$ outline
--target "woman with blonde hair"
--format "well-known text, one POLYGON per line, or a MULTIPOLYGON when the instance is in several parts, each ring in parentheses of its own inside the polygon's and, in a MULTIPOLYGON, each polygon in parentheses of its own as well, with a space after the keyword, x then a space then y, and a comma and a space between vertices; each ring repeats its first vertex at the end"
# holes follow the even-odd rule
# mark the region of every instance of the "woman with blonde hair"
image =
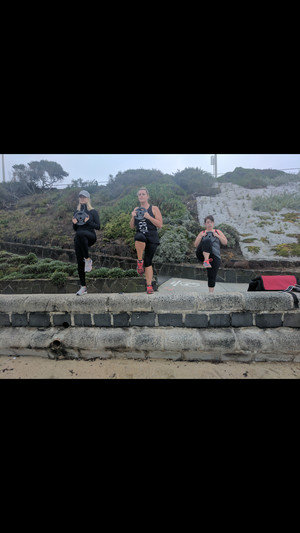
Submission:
POLYGON ((152 286, 153 274, 152 260, 156 250, 160 243, 157 229, 163 227, 163 222, 161 212, 157 206, 150 205, 149 201, 150 199, 148 190, 145 188, 140 188, 137 194, 140 203, 140 207, 136 207, 131 214, 130 229, 136 229, 135 240, 135 246, 137 253, 137 272, 141 275, 145 273, 148 294, 153 294, 154 291, 152 286))
POLYGON ((98 212, 91 206, 90 195, 88 191, 82 190, 79 194, 79 201, 76 212, 74 214, 72 220, 74 229, 76 233, 74 240, 74 243, 78 266, 78 270, 81 286, 76 294, 80 296, 87 293, 85 273, 92 271, 92 260, 89 255, 89 248, 95 244, 97 238, 95 230, 100 230, 100 221, 98 212))

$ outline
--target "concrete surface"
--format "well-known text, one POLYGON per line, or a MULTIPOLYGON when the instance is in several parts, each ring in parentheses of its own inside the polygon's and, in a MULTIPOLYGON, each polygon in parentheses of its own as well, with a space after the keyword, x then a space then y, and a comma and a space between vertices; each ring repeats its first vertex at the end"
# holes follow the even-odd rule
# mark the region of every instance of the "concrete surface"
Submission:
MULTIPOLYGON (((199 280, 194 280, 178 278, 172 278, 160 284, 158 288, 158 292, 162 293, 185 294, 191 293, 192 294, 208 294, 208 288, 207 281, 199 280)), ((247 283, 227 283, 217 282, 215 287, 214 294, 230 292, 247 292, 249 284, 247 283)))
POLYGON ((247 292, 247 284, 217 283, 215 294, 208 294, 207 282, 172 278, 161 285, 158 292, 151 295, 135 293, 127 294, 89 294, 81 298, 69 294, 59 295, 2 295, 0 301, 0 356, 38 356, 53 359, 103 359, 125 357, 129 359, 172 359, 178 361, 203 361, 226 362, 230 360, 242 362, 257 361, 300 362, 300 311, 294 309, 294 302, 290 294, 277 292, 247 292))

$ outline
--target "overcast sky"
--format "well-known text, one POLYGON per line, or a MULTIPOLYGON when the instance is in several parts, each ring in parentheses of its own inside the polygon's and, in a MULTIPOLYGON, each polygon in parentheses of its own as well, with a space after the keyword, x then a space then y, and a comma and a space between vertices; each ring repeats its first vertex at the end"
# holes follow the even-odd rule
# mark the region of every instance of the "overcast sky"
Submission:
MULTIPOLYGON (((5 177, 8 182, 12 176, 12 166, 16 164, 27 164, 32 161, 39 161, 43 159, 58 162, 69 175, 61 184, 68 184, 74 179, 81 178, 85 180, 95 179, 100 183, 106 183, 110 175, 114 176, 120 171, 131 169, 156 169, 171 174, 189 167, 197 167, 209 172, 214 172, 211 163, 211 154, 4 154, 5 177)), ((219 175, 233 170, 237 167, 264 169, 289 169, 296 168, 295 173, 300 170, 300 154, 217 154, 217 169, 219 175)), ((1 166, 1 181, 3 180, 2 165, 1 166)))

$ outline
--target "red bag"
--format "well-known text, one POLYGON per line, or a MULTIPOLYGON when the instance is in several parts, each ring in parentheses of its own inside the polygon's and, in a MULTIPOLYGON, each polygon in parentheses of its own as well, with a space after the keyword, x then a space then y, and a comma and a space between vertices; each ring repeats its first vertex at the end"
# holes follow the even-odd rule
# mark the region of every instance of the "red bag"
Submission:
POLYGON ((296 276, 292 275, 284 275, 266 276, 262 275, 261 277, 263 284, 264 290, 269 291, 273 291, 273 290, 277 291, 280 290, 284 291, 290 287, 291 286, 295 286, 297 285, 297 281, 296 276))
POLYGON ((293 275, 282 275, 266 276, 262 275, 252 280, 249 284, 248 291, 278 291, 289 292, 292 296, 294 300, 294 304, 295 308, 299 309, 299 304, 298 300, 296 296, 293 292, 300 292, 300 280, 293 275))

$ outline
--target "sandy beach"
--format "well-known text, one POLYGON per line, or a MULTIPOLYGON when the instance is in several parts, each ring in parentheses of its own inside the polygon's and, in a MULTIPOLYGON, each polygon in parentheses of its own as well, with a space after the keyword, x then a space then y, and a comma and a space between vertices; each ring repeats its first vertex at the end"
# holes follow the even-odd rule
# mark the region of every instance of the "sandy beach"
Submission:
POLYGON ((300 379, 300 363, 266 362, 240 363, 231 361, 223 363, 198 362, 157 360, 151 359, 147 360, 117 359, 108 359, 104 360, 98 359, 86 361, 82 360, 51 360, 46 358, 30 356, 19 357, 9 356, 0 356, 0 379, 126 379, 251 379, 300 379))

